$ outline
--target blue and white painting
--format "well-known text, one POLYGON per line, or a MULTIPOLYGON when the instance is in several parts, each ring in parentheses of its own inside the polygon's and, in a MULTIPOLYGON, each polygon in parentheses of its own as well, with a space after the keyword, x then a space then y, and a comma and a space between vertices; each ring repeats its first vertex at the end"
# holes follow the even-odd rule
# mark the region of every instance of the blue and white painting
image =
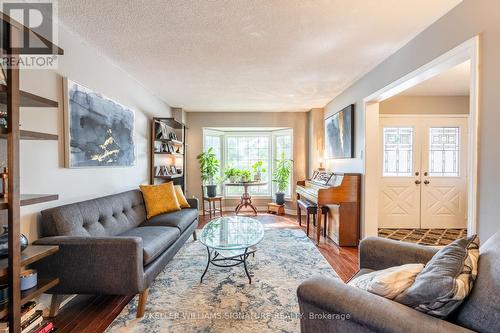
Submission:
POLYGON ((123 167, 135 165, 134 123, 135 119, 134 111, 106 97, 68 79, 67 84, 69 139, 69 167, 75 168, 84 167, 123 167))
POLYGON ((350 105, 339 112, 331 116, 325 120, 325 148, 326 158, 334 159, 353 158, 354 138, 353 115, 354 117, 354 105, 350 105))

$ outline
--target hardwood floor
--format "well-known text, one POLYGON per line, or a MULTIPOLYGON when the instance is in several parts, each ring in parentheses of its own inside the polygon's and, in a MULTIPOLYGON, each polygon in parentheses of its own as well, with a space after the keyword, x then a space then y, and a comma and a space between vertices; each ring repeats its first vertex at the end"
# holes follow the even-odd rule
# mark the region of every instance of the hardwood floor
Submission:
MULTIPOLYGON (((60 333, 76 332, 97 333, 103 332, 130 301, 134 296, 97 296, 79 295, 62 308, 58 316, 52 320, 60 333)), ((358 249, 354 247, 339 247, 331 240, 322 238, 322 242, 318 247, 319 250, 337 273, 345 282, 354 275, 358 267, 358 249)), ((268 227, 277 228, 301 228, 305 231, 305 226, 299 227, 295 216, 278 216, 267 214, 260 214, 256 217, 268 227)), ((199 228, 202 228, 208 221, 208 217, 205 221, 200 217, 199 228)), ((315 228, 311 225, 309 237, 315 236, 315 228)))

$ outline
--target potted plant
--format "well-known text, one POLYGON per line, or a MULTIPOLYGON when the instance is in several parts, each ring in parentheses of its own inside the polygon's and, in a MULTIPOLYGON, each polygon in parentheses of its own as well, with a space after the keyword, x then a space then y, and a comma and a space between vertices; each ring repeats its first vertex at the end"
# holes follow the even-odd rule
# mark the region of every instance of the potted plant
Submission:
POLYGON ((241 182, 250 182, 252 177, 251 171, 249 170, 240 170, 239 173, 241 178, 241 182))
POLYGON ((252 167, 254 172, 254 180, 257 181, 261 181, 262 177, 262 173, 265 173, 267 169, 263 168, 263 162, 261 161, 257 161, 259 162, 254 163, 252 167))
POLYGON ((209 148, 207 151, 200 154, 197 157, 199 163, 202 176, 201 179, 205 182, 207 190, 207 197, 215 197, 217 193, 217 186, 214 182, 214 176, 218 173, 219 169, 219 163, 213 150, 213 148, 209 148))
POLYGON ((275 203, 282 206, 285 202, 285 195, 284 191, 288 188, 292 167, 292 161, 286 158, 283 152, 281 156, 276 162, 276 168, 273 174, 273 181, 277 184, 278 188, 278 192, 275 194, 276 198, 275 203))
POLYGON ((224 171, 224 174, 227 179, 229 179, 230 183, 234 183, 237 181, 240 171, 236 168, 231 167, 227 167, 224 171))

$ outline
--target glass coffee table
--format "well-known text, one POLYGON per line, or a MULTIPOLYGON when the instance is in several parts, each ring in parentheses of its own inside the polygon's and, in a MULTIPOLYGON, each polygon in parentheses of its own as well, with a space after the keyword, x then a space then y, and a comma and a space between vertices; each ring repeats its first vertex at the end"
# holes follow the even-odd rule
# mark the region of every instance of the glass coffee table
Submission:
POLYGON ((201 283, 211 264, 218 267, 231 267, 243 264, 250 284, 252 280, 247 267, 247 260, 250 255, 255 255, 256 245, 263 239, 264 233, 264 229, 262 223, 255 219, 247 217, 237 216, 229 216, 227 217, 221 217, 213 220, 203 227, 200 238, 201 243, 207 247, 208 259, 205 270, 201 278, 201 283))

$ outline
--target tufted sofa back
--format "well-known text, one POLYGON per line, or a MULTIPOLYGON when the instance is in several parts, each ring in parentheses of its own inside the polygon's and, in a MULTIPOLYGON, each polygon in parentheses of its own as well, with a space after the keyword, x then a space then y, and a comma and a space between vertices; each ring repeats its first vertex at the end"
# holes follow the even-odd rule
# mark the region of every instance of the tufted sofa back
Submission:
POLYGON ((136 227, 143 223, 146 218, 146 210, 142 194, 138 189, 126 192, 62 206, 42 211, 42 237, 59 236, 114 236, 136 227))

